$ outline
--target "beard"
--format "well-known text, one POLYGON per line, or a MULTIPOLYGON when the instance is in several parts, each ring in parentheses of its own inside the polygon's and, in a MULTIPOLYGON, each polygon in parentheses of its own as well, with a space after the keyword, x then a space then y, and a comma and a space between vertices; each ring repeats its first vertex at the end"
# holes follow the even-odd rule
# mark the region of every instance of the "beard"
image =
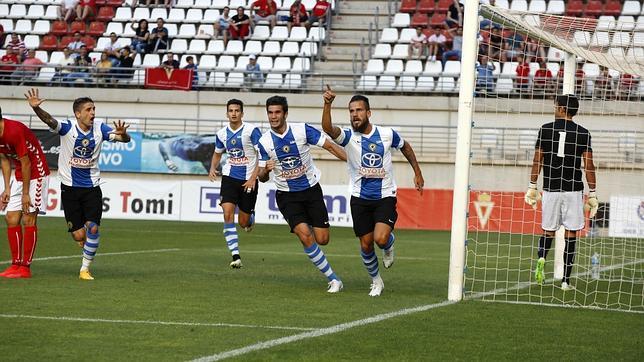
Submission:
POLYGON ((369 124, 368 120, 362 122, 356 126, 355 126, 353 122, 351 122, 352 129, 357 132, 362 133, 365 131, 369 124))

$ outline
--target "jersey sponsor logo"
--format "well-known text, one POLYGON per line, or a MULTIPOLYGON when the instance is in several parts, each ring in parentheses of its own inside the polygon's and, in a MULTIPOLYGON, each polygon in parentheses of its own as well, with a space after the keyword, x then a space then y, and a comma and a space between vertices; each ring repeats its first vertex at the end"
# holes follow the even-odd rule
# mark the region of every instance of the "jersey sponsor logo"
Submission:
POLYGON ((92 153, 93 153, 93 149, 88 147, 90 143, 91 142, 87 139, 83 139, 80 146, 78 146, 74 147, 74 156, 81 157, 86 157, 92 153))
POLYGON ((285 158, 279 161, 281 165, 284 170, 289 170, 297 168, 297 167, 302 165, 301 159, 298 157, 292 156, 285 157, 285 158))
MULTIPOLYGON (((362 177, 367 178, 383 178, 386 176, 386 172, 383 167, 383 160, 381 155, 374 153, 365 153, 362 157, 362 164, 359 169, 359 173, 362 177)), ((370 144, 369 148, 373 150, 376 148, 375 144, 370 144)))
POLYGON ((294 179, 300 177, 306 173, 306 167, 302 163, 300 157, 290 156, 286 157, 279 162, 282 168, 281 177, 287 180, 294 179))
POLYGON ((227 161, 230 165, 235 166, 247 165, 249 162, 249 161, 248 157, 242 156, 244 157, 229 157, 227 161))
POLYGON ((232 149, 228 149, 227 151, 230 157, 235 158, 240 158, 244 157, 244 150, 241 148, 230 148, 232 149))
POLYGON ((85 169, 94 167, 96 161, 90 158, 72 157, 71 159, 70 157, 69 165, 72 167, 79 168, 83 168, 85 169))
POLYGON ((383 161, 381 155, 374 153, 365 153, 362 157, 362 165, 366 167, 375 168, 383 167, 382 166, 383 161))

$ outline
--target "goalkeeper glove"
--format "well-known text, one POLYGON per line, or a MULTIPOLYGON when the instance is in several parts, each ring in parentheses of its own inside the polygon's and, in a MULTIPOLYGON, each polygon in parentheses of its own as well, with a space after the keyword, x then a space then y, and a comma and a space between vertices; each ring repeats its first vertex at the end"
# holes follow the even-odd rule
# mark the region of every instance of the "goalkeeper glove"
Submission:
POLYGON ((597 197, 594 189, 590 189, 589 192, 587 200, 584 206, 584 210, 589 212, 589 218, 593 218, 596 214, 598 210, 598 206, 599 206, 597 197))
POLYGON ((530 182, 530 183, 529 187, 525 195, 525 201, 528 205, 532 206, 532 208, 536 210, 537 208, 537 204, 541 197, 540 193, 537 191, 537 187, 536 183, 530 182))

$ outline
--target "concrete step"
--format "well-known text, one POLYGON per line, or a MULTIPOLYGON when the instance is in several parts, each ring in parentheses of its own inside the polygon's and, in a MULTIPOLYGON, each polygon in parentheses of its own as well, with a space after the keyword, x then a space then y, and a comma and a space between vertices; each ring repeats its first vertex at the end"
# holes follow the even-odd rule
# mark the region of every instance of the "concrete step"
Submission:
MULTIPOLYGON (((315 68, 315 72, 325 72, 331 74, 340 72, 343 73, 353 73, 353 65, 352 61, 340 60, 334 60, 336 59, 330 60, 328 58, 326 62, 320 62, 316 63, 315 68)), ((359 67, 359 64, 356 65, 359 67)))
MULTIPOLYGON (((375 14, 377 7, 381 14, 386 14, 388 10, 388 1, 352 1, 344 1, 339 9, 341 14, 349 14, 366 15, 375 14)), ((392 12, 395 8, 392 4, 392 12)))

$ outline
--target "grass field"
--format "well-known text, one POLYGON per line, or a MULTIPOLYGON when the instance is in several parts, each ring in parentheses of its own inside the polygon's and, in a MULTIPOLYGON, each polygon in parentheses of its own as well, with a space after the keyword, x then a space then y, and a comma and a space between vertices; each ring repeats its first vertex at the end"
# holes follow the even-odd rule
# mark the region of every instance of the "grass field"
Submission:
MULTIPOLYGON (((449 243, 448 232, 397 231, 396 262, 391 270, 381 270, 386 288, 381 298, 368 298, 369 279, 358 254, 358 244, 349 229, 332 228, 331 244, 323 248, 334 270, 343 280, 346 289, 338 295, 327 295, 325 279, 312 265, 287 227, 259 225, 251 234, 240 233, 240 247, 245 267, 240 270, 228 269, 229 255, 218 224, 103 220, 101 246, 92 270, 96 280, 90 283, 77 280, 81 252, 65 231, 65 222, 57 218, 39 219, 40 238, 31 280, 0 280, 0 360, 95 361, 184 361, 203 357, 232 355, 239 360, 391 360, 400 361, 437 360, 644 360, 641 338, 644 332, 644 314, 472 301, 446 304, 449 243)), ((0 259, 4 268, 10 258, 4 239, 0 259)))

